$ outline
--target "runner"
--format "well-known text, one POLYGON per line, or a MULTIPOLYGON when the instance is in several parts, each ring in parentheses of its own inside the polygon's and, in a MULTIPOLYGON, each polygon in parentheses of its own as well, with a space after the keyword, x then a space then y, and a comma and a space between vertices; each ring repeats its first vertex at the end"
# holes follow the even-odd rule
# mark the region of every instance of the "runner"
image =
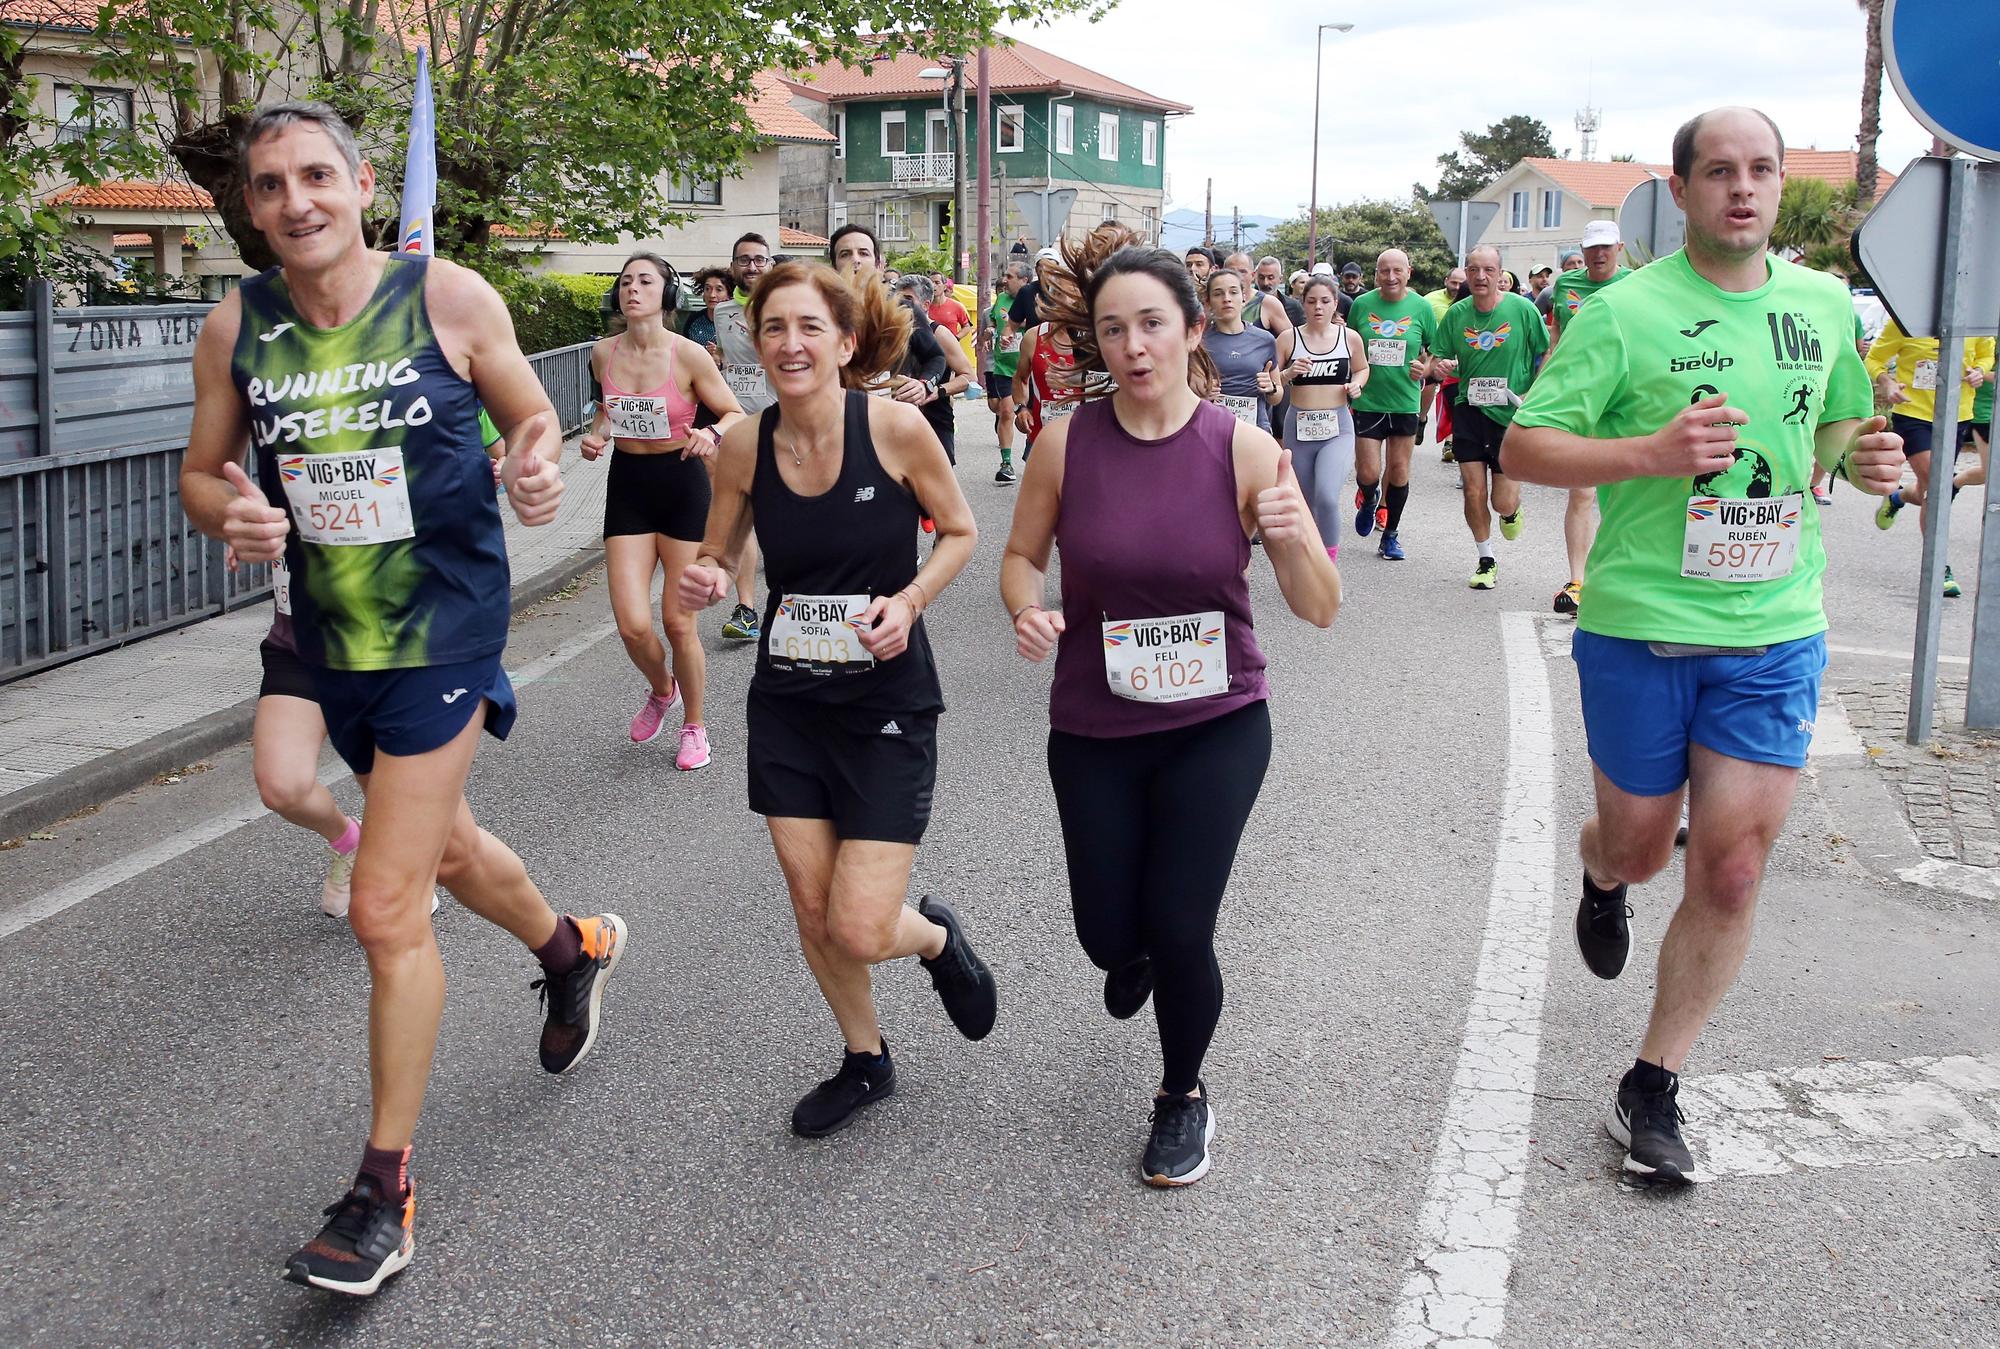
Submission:
POLYGON ((1202 245, 1194 245, 1187 250, 1185 256, 1185 266, 1198 289, 1206 285, 1207 278, 1216 265, 1214 253, 1207 247, 1202 245))
POLYGON ((1626 1149, 1625 1170, 1675 1184, 1699 1179, 1681 1131, 1678 1079, 1698 1035, 1734 980, 1749 946, 1763 869, 1788 813, 1813 730, 1825 653, 1820 522, 1803 497, 1815 458, 1877 495, 1893 489, 1902 459, 1898 438, 1873 417, 1867 375, 1850 342, 1849 300, 1837 282, 1767 254, 1782 187, 1783 142, 1763 113, 1737 107, 1696 116, 1675 134, 1670 188, 1686 215, 1686 245, 1585 304, 1517 416, 1503 448, 1509 475, 1558 487, 1597 486, 1604 518, 1573 643, 1597 806, 1580 833, 1584 878, 1575 931, 1586 965, 1601 978, 1617 977, 1629 957, 1627 889, 1660 873, 1670 861, 1683 784, 1691 797, 1683 897, 1662 941, 1653 1009, 1637 1059, 1620 1083, 1606 1129, 1626 1149), (1806 418, 1788 418, 1798 386, 1809 387, 1806 418))
MULTIPOLYGON (((1425 375, 1423 414, 1429 419, 1434 409, 1442 463, 1454 463, 1452 402, 1455 395, 1451 389, 1456 383, 1455 378, 1446 378, 1434 372, 1425 375)), ((1423 296, 1433 309, 1437 321, 1441 326, 1447 309, 1466 294, 1466 272, 1461 266, 1448 273, 1444 286, 1423 296)))
MULTIPOLYGON (((1622 242, 1617 224, 1610 220, 1593 220, 1585 226, 1582 241, 1583 268, 1564 272, 1551 289, 1551 301, 1548 313, 1550 352, 1560 343, 1567 326, 1584 302, 1600 290, 1633 274, 1621 264, 1622 242)), ((1581 600, 1587 560, 1597 529, 1595 497, 1589 489, 1570 489, 1565 509, 1564 534, 1570 578, 1553 597, 1554 613, 1576 615, 1581 600)))
POLYGON ((1339 273, 1341 318, 1345 321, 1350 321, 1351 307, 1352 303, 1366 288, 1363 271, 1358 263, 1350 261, 1342 266, 1339 273))
POLYGON ((658 739, 676 708, 683 710, 675 763, 682 772, 706 767, 711 757, 704 719, 705 657, 692 613, 679 607, 675 585, 664 586, 660 606, 666 647, 653 627, 651 593, 654 577, 663 568, 671 581, 690 563, 706 518, 711 491, 709 465, 720 438, 743 415, 720 372, 702 349, 664 326, 664 315, 679 284, 669 264, 653 253, 637 252, 623 266, 614 287, 626 330, 594 344, 591 368, 604 393, 580 450, 589 461, 612 449, 605 494, 604 537, 607 583, 618 631, 629 658, 651 690, 630 725, 628 738, 637 745, 658 739), (693 426, 699 406, 718 417, 714 429, 693 426))
POLYGON ((996 483, 1011 485, 1019 480, 1012 462, 1015 415, 1012 388, 1021 345, 1021 334, 1009 327, 1007 320, 1014 298, 1030 281, 1030 269, 1027 261, 1016 258, 1006 264, 999 289, 988 315, 992 331, 991 370, 982 376, 981 383, 987 394, 987 404, 994 417, 1001 464, 993 477, 996 483))
POLYGON ((871 965, 919 955, 954 1025, 971 1040, 983 1039, 995 1022, 995 984, 950 906, 926 894, 914 910, 904 903, 914 854, 930 816, 942 695, 921 614, 971 558, 977 536, 973 518, 940 445, 916 410, 859 391, 873 372, 898 366, 913 318, 865 269, 845 279, 822 267, 797 262, 772 270, 754 295, 751 315, 777 404, 724 437, 706 539, 678 584, 684 605, 697 609, 729 593, 728 569, 753 521, 762 522, 770 596, 747 711, 750 810, 764 816, 791 896, 803 951, 847 1044, 840 1070, 797 1103, 791 1128, 802 1137, 822 1137, 850 1124, 858 1110, 893 1093, 896 1075, 871 996, 871 965), (934 513, 938 538, 920 571, 914 544, 920 501, 934 513))
POLYGON ((1243 317, 1247 326, 1262 328, 1271 333, 1282 349, 1287 335, 1293 327, 1283 305, 1276 296, 1257 291, 1254 303, 1249 292, 1255 289, 1255 267, 1248 252, 1238 251, 1228 254, 1222 266, 1235 271, 1243 278, 1246 289, 1246 301, 1243 317))
POLYGON ((369 961, 371 1124, 359 1175, 318 1235, 284 1264, 287 1279, 355 1295, 370 1295, 412 1259, 414 1205, 407 1164, 442 1013, 445 980, 428 914, 434 882, 530 947, 544 969, 541 1065, 552 1074, 572 1071, 596 1042, 603 988, 626 947, 625 924, 613 913, 573 920, 553 913, 513 852, 475 824, 462 792, 483 728, 503 738, 515 719, 515 697, 500 662, 510 611, 505 543, 488 460, 477 441, 475 398, 507 432, 503 480, 517 517, 531 527, 554 519, 562 491, 555 414, 516 343, 503 301, 477 274, 440 259, 370 251, 361 224, 376 181, 341 117, 325 105, 292 103, 260 109, 244 131, 242 174, 250 217, 280 261, 227 296, 204 322, 195 353, 196 400, 180 490, 191 521, 249 565, 286 557, 296 640, 332 740, 369 800, 353 865, 349 922, 369 961), (236 464, 248 442, 257 449, 257 482, 236 464))
MULTIPOLYGON (((719 361, 724 379, 745 415, 754 416, 773 401, 757 353, 756 344, 748 326, 747 307, 756 283, 775 261, 764 236, 751 231, 740 236, 733 245, 730 269, 734 288, 728 301, 715 309, 719 361)), ((755 534, 749 538, 737 572, 737 602, 720 629, 723 637, 735 642, 756 641, 761 634, 754 586, 759 559, 755 534)), ((713 459, 706 464, 713 476, 713 459)))
POLYGON ((1354 401, 1357 482, 1355 530, 1363 538, 1380 527, 1379 556, 1392 562, 1406 559, 1400 540, 1400 525, 1409 495, 1411 460, 1422 420, 1421 401, 1426 355, 1438 345, 1435 315, 1430 305, 1409 290, 1410 266, 1406 253, 1390 248, 1378 256, 1375 267, 1376 288, 1357 296, 1349 313, 1364 344, 1372 375, 1354 401))
POLYGON ((1518 539, 1522 525, 1521 488, 1501 471, 1499 451, 1502 436, 1534 377, 1534 363, 1548 348, 1547 331, 1530 301, 1500 290, 1501 272, 1498 249, 1482 244, 1468 254, 1466 272, 1470 294, 1453 305, 1440 323, 1435 369, 1458 378, 1454 428, 1465 433, 1454 446, 1461 482, 1465 518, 1478 552, 1478 564, 1467 585, 1488 591, 1497 585, 1497 564, 1491 539, 1492 516, 1497 515, 1504 539, 1518 539))
POLYGON ((1336 317, 1339 290, 1332 277, 1319 273, 1309 279, 1304 300, 1308 323, 1277 341, 1282 382, 1289 400, 1283 423, 1283 443, 1290 451, 1300 489, 1311 508, 1321 537, 1334 541, 1327 544, 1329 556, 1337 558, 1344 484, 1355 460, 1355 423, 1350 405, 1370 381, 1370 368, 1361 337, 1336 317))
POLYGON ((1240 276, 1225 269, 1211 273, 1206 289, 1208 323, 1202 334, 1202 345, 1218 375, 1217 390, 1209 396, 1240 421, 1270 433, 1272 409, 1283 398, 1283 388, 1275 373, 1276 342, 1267 331, 1246 327, 1243 321, 1244 289, 1240 276))
POLYGON ((1255 290, 1278 299, 1285 310, 1288 324, 1294 328, 1303 325, 1305 318, 1302 302, 1283 284, 1283 270, 1280 259, 1268 255, 1258 260, 1255 277, 1255 290))
MULTIPOLYGON (((1875 520, 1879 529, 1890 530, 1905 503, 1917 507, 1920 536, 1928 532, 1927 498, 1936 408, 1936 393, 1940 380, 1941 343, 1935 338, 1911 338, 1891 318, 1869 348, 1865 363, 1881 402, 1891 409, 1891 427, 1902 439, 1915 483, 1890 493, 1876 510, 1875 520)), ((1994 371, 1995 338, 1988 336, 1965 339, 1958 408, 1960 419, 1953 446, 1954 462, 1971 438, 1979 386, 1994 371)), ((1947 562, 1941 587, 1945 597, 1958 598, 1962 591, 1947 562)), ((1955 461, 1952 496, 1960 485, 1955 461)))
POLYGON ((1050 429, 1024 477, 1002 566, 1001 588, 1022 656, 1037 663, 1056 653, 1047 760, 1063 832, 1075 926, 1084 952, 1105 977, 1104 1002, 1113 1017, 1132 1018, 1152 995, 1164 1061, 1140 1174, 1153 1186, 1186 1186, 1206 1175, 1217 1120, 1200 1070, 1221 1013, 1223 988, 1212 936, 1241 833, 1258 794, 1272 749, 1263 658, 1253 629, 1247 580, 1251 534, 1259 529, 1288 607, 1320 628, 1333 622, 1341 585, 1290 468, 1290 454, 1192 391, 1215 379, 1199 339, 1203 315, 1191 279, 1171 253, 1124 244, 1137 236, 1092 236, 1069 262, 1082 287, 1057 286, 1054 319, 1080 336, 1084 369, 1116 378, 1118 390, 1050 429), (1052 545, 1062 551, 1062 610, 1042 609, 1052 545))
POLYGON ((897 295, 912 307, 912 317, 919 329, 928 324, 930 333, 945 363, 945 376, 936 388, 936 397, 920 405, 921 411, 945 450, 948 460, 955 466, 955 399, 973 384, 973 367, 957 337, 945 323, 929 319, 928 314, 935 302, 935 293, 930 282, 919 274, 904 275, 895 288, 897 295))

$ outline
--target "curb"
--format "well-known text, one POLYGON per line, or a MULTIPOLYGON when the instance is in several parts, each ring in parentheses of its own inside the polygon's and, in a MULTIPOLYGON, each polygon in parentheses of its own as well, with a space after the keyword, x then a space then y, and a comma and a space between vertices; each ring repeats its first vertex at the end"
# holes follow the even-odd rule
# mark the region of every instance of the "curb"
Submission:
MULTIPOLYGON (((162 733, 138 745, 103 756, 52 777, 28 794, 29 800, 0 805, 0 838, 14 838, 53 824, 78 811, 103 802, 149 782, 156 775, 203 758, 249 738, 253 726, 257 699, 254 695, 237 704, 162 733)), ((514 614, 541 602, 602 562, 603 550, 599 540, 513 588, 512 610, 514 614)))

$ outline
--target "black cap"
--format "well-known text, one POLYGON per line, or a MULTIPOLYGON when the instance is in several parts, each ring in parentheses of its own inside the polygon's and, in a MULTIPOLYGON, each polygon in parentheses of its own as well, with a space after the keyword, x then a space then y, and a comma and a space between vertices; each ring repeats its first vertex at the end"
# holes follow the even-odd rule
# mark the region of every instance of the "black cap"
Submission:
POLYGON ((1358 263, 1350 262, 1342 266, 1340 274, 1343 276, 1353 275, 1358 276, 1362 275, 1362 269, 1358 263))

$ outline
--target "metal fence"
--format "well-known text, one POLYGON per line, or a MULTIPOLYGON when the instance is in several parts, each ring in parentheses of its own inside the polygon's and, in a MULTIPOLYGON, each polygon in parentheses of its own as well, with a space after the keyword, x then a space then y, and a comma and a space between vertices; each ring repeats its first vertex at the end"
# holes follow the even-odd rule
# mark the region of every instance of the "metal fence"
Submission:
MULTIPOLYGON (((156 306, 55 310, 42 294, 37 309, 0 315, 0 683, 92 652, 197 621, 260 598, 269 590, 269 568, 226 569, 221 543, 201 537, 182 512, 177 486, 192 402, 192 343, 209 306, 156 306)), ((591 395, 588 343, 531 355, 530 360, 568 433, 580 427, 591 395)))

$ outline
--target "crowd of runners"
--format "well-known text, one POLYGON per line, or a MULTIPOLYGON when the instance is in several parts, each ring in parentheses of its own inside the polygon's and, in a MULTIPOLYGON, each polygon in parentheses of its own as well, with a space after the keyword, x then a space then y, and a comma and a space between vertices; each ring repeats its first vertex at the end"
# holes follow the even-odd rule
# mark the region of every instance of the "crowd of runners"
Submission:
MULTIPOLYGON (((1687 217, 1687 248, 1635 271, 1621 267, 1615 225, 1593 222, 1571 267, 1527 295, 1482 247, 1433 295, 1415 293, 1407 255, 1284 277, 1278 259, 1161 252, 1115 224, 1008 261, 984 317, 993 329, 979 383, 999 432, 998 483, 1019 484, 999 585, 1021 657, 1053 664, 1046 749, 1078 941, 1118 1019, 1154 1004, 1161 1068, 1139 1170, 1156 1187, 1192 1184, 1209 1170, 1218 1117, 1202 1067, 1224 1000, 1213 936, 1239 844, 1282 727, 1274 728, 1248 573, 1260 551, 1288 610, 1324 629, 1342 604, 1338 549, 1348 530, 1399 560, 1415 444, 1434 423, 1459 467, 1477 589, 1497 585, 1494 539, 1520 536, 1524 481, 1569 489, 1570 573, 1553 602, 1571 614, 1596 807, 1581 829, 1576 944, 1593 974, 1617 978, 1630 952, 1628 890, 1668 866, 1686 805, 1684 888, 1661 948, 1656 1001, 1607 1121, 1633 1172, 1679 1183, 1698 1178, 1677 1108, 1678 1072, 1744 960, 1765 864, 1804 765, 1825 657, 1819 479, 1825 473, 1883 498, 1882 526, 1923 496, 1897 487, 1926 456, 1937 347, 1888 333, 1864 357, 1846 287, 1768 253, 1782 178, 1783 140, 1763 113, 1727 108, 1690 119, 1672 144, 1673 190, 1687 217)), ((333 850, 322 903, 350 923, 369 965, 371 1115, 357 1178, 285 1268, 293 1281, 365 1296, 412 1258, 415 1204, 408 1165, 444 1001, 434 886, 512 934, 540 967, 542 1069, 573 1072, 599 1041, 604 991, 632 939, 619 914, 558 914, 518 856, 474 820, 463 791, 483 731, 504 739, 517 710, 503 667, 510 588, 496 480, 523 525, 552 521, 563 499, 560 428, 490 285, 449 262, 370 251, 361 224, 375 177, 338 114, 315 104, 262 109, 241 142, 247 207, 280 261, 221 303, 199 336, 195 420, 181 488, 189 515, 241 564, 281 567, 254 748, 264 799, 333 850), (351 820, 313 776, 323 739, 354 769, 367 809, 351 820)), ((871 992, 874 967, 915 956, 959 1032, 981 1041, 1006 1006, 1002 983, 973 947, 979 913, 907 891, 938 778, 939 660, 924 624, 979 546, 955 464, 952 397, 975 382, 958 341, 973 318, 917 273, 890 277, 872 232, 849 224, 831 239, 832 265, 775 259, 755 234, 701 282, 704 328, 674 331, 682 278, 657 255, 634 253, 615 284, 618 329, 591 354, 602 396, 581 451, 611 458, 604 530, 613 620, 647 692, 629 738, 650 742, 679 718, 677 766, 709 762, 699 613, 727 601, 724 635, 757 644, 745 716, 749 809, 765 817, 807 960, 841 1038, 838 1068, 791 1111, 797 1135, 827 1136, 896 1089, 895 1068, 871 992), (665 572, 659 629, 650 589, 665 572)), ((1967 416, 1991 409, 1991 340, 1965 370, 1967 416)))

